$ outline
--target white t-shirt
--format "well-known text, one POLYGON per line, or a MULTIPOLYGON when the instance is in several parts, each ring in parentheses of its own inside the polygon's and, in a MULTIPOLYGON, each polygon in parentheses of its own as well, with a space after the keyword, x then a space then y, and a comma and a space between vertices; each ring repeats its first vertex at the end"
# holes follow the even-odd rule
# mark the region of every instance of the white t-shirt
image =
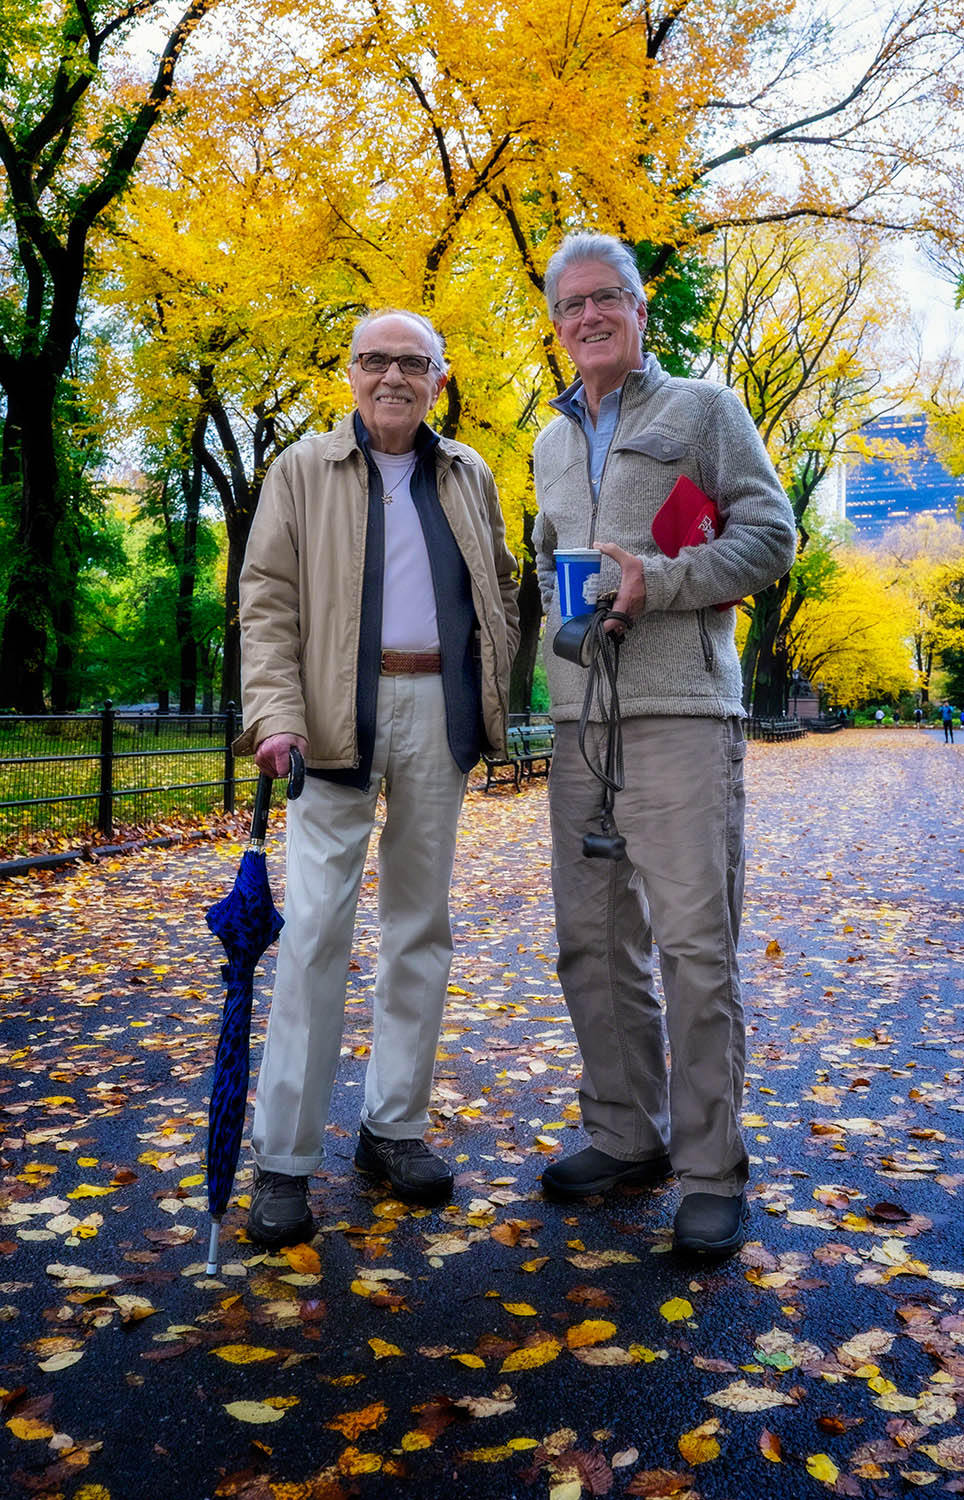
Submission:
POLYGON ((435 598, 429 557, 420 522, 412 499, 410 484, 416 461, 415 451, 400 455, 372 451, 372 457, 381 475, 384 493, 385 541, 381 643, 383 649, 411 652, 437 652, 440 646, 435 598))

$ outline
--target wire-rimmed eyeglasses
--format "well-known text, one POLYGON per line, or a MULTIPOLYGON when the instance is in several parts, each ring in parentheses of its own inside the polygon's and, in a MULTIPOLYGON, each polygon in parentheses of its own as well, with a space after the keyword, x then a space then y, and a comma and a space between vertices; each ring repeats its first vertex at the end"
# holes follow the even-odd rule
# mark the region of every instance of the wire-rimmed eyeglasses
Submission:
POLYGON ((431 368, 440 368, 436 361, 428 356, 412 354, 393 355, 384 351, 367 351, 356 355, 352 362, 360 365, 364 372, 382 374, 387 373, 393 363, 398 365, 399 371, 404 375, 426 375, 431 368))
POLYGON ((582 315, 587 301, 591 301, 601 311, 612 310, 621 304, 624 294, 636 297, 629 288, 619 286, 599 288, 584 295, 575 295, 558 300, 554 306, 554 313, 561 320, 566 321, 582 315))

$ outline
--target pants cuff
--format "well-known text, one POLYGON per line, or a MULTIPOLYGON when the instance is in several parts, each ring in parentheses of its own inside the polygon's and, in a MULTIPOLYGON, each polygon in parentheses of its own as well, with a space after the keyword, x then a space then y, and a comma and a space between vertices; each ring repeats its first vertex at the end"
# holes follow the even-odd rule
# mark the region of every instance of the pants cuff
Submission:
POLYGON ((323 1155, 301 1156, 283 1156, 269 1155, 252 1150, 251 1156, 256 1165, 263 1170, 280 1173, 289 1176, 306 1176, 311 1175, 321 1169, 324 1163, 323 1155))

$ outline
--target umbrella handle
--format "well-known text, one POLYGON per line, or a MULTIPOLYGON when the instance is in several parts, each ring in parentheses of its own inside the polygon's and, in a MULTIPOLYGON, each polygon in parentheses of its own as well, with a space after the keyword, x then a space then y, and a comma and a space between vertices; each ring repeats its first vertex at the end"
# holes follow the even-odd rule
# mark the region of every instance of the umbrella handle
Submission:
MULTIPOLYGON (((250 843, 257 845, 263 845, 265 839, 273 784, 273 778, 261 772, 258 779, 250 835, 250 843)), ((289 748, 289 772, 287 788, 287 798, 294 799, 300 796, 303 789, 306 771, 304 759, 299 749, 293 745, 289 748)))
POLYGON ((287 786, 287 799, 292 800, 297 799, 301 795, 304 785, 306 770, 303 756, 297 746, 291 745, 289 752, 289 774, 287 786))

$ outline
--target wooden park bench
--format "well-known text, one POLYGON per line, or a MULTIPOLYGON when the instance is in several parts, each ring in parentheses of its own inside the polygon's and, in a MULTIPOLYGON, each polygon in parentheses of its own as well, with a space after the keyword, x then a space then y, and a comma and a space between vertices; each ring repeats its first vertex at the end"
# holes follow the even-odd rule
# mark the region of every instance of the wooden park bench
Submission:
POLYGON ((485 793, 494 785, 513 784, 518 791, 524 779, 542 775, 548 776, 554 741, 554 727, 550 722, 510 726, 507 733, 507 748, 505 756, 483 754, 482 760, 486 771, 485 793), (511 775, 499 776, 495 773, 504 769, 511 775))

